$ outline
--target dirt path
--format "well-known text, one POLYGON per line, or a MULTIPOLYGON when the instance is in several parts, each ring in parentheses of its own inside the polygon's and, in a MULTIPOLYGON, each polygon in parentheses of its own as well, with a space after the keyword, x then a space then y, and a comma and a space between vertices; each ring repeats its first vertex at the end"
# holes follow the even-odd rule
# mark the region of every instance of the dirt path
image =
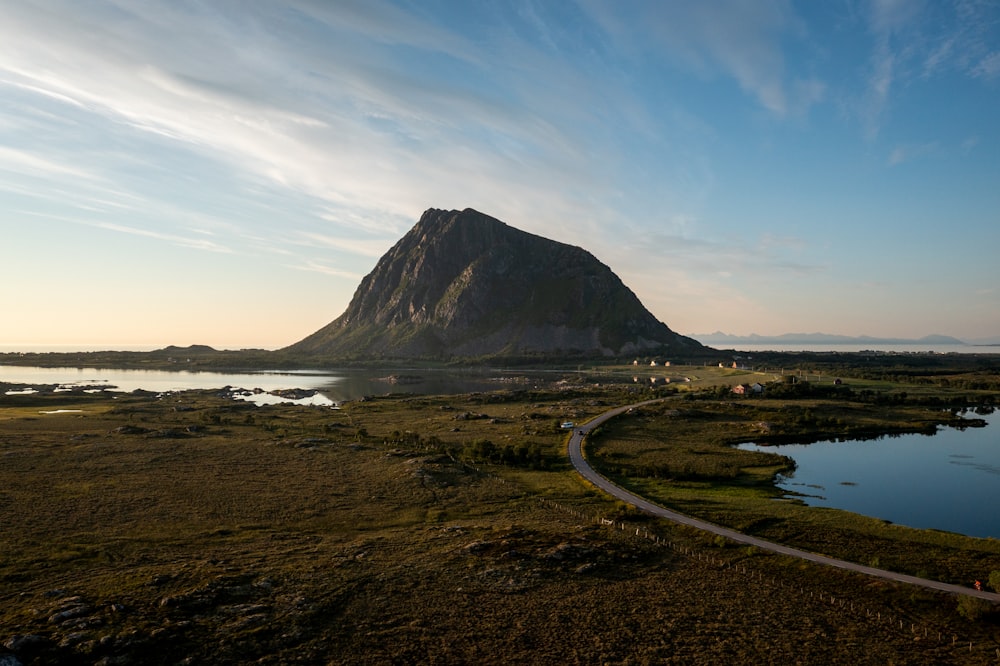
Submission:
POLYGON ((579 474, 605 492, 650 514, 722 536, 733 541, 754 546, 761 549, 892 581, 910 584, 929 589, 955 594, 973 596, 1000 604, 1000 594, 921 578, 854 563, 786 546, 748 535, 664 508, 628 491, 600 474, 586 461, 583 452, 583 442, 587 433, 608 420, 631 409, 660 401, 652 400, 613 409, 598 416, 583 425, 578 425, 574 428, 569 443, 569 453, 572 463, 579 474))

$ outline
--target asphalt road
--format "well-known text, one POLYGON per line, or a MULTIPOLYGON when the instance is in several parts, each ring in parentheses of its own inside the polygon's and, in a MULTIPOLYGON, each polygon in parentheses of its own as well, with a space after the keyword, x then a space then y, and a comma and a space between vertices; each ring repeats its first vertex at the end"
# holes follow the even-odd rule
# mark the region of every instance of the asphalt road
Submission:
POLYGON ((748 535, 667 509, 651 502, 619 486, 600 474, 590 466, 583 454, 583 442, 587 433, 608 420, 629 410, 659 401, 651 400, 613 409, 600 415, 583 425, 575 425, 569 443, 569 454, 573 465, 580 475, 605 492, 650 514, 722 536, 733 541, 754 546, 761 549, 786 555, 879 578, 949 593, 977 597, 1000 604, 1000 594, 972 588, 930 580, 862 565, 790 547, 748 535))

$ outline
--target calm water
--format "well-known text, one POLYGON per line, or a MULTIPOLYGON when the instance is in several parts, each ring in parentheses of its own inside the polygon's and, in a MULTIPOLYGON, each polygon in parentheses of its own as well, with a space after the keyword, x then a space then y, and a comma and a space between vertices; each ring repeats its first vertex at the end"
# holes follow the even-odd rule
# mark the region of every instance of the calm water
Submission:
POLYGON ((990 422, 987 427, 961 430, 942 428, 934 436, 908 435, 874 440, 760 447, 753 444, 742 444, 741 449, 767 451, 791 456, 799 466, 790 476, 777 478, 779 488, 805 495, 802 499, 809 505, 838 508, 917 528, 951 531, 978 537, 1000 538, 1000 412, 981 417, 990 422))
MULTIPOLYGON (((321 372, 317 371, 234 373, 76 368, 51 368, 8 366, 0 365, 0 382, 34 385, 84 386, 96 390, 111 390, 129 392, 139 389, 157 392, 167 392, 191 389, 214 389, 228 386, 249 390, 260 389, 265 392, 292 389, 316 390, 331 404, 364 396, 400 392, 424 394, 448 394, 495 390, 507 387, 527 386, 527 378, 475 371, 467 372, 427 370, 402 371, 380 370, 321 372), (406 379, 395 384, 382 379, 393 373, 406 379)), ((254 397, 254 403, 272 403, 278 401, 264 394, 254 397)), ((305 404, 329 404, 322 400, 308 399, 301 401, 281 400, 305 404)))

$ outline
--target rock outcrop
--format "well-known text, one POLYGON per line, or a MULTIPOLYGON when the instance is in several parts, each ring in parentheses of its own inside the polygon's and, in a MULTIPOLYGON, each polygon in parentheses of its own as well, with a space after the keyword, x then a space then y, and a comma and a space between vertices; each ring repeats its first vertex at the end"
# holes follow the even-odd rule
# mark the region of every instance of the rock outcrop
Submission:
POLYGON ((646 310, 632 291, 606 266, 585 250, 520 231, 475 210, 451 211, 429 209, 417 224, 381 258, 372 272, 363 279, 346 311, 330 324, 285 350, 294 354, 347 358, 427 358, 608 356, 642 354, 696 355, 706 348, 694 340, 675 333, 646 310))

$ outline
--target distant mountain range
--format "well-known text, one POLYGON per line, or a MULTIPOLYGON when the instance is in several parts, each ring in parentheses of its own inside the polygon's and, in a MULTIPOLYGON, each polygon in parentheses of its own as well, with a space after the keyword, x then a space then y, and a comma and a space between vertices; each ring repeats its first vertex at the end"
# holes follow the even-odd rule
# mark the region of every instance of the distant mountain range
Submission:
MULTIPOLYGON (((917 339, 901 338, 887 338, 867 336, 850 336, 820 333, 789 333, 773 336, 763 336, 755 334, 744 336, 732 335, 717 331, 709 334, 694 334, 690 336, 702 343, 715 346, 747 344, 812 345, 967 345, 965 341, 949 336, 937 334, 928 335, 917 339)), ((979 344, 989 344, 980 341, 979 344)))

